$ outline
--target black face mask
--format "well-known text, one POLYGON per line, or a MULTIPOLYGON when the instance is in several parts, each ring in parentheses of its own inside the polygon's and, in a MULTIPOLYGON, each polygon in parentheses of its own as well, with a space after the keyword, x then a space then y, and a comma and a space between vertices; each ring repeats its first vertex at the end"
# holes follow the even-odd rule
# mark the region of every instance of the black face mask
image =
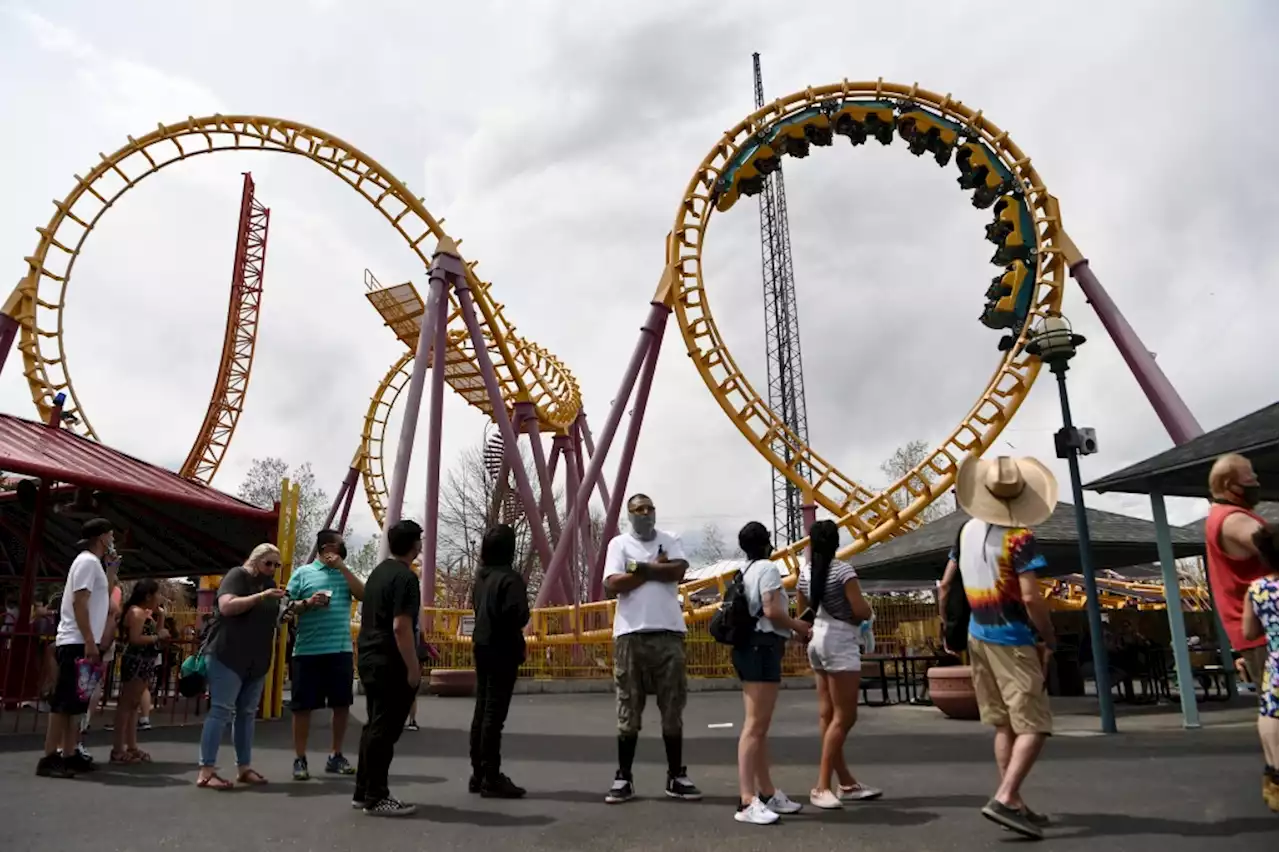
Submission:
POLYGON ((1257 483, 1240 486, 1241 492, 1241 499, 1246 506, 1250 508, 1256 507, 1261 500, 1261 485, 1257 483))

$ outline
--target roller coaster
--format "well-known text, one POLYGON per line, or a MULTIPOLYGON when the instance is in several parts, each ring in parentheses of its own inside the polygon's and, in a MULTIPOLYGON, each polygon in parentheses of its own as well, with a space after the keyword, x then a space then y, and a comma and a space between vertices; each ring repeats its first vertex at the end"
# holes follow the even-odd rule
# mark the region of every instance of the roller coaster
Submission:
MULTIPOLYGON (((1038 375, 1041 362, 1024 347, 1035 322, 1059 312, 1068 273, 1085 289, 1176 442, 1200 428, 1112 304, 1063 228, 1059 207, 1025 153, 981 111, 915 85, 846 81, 796 92, 757 109, 723 135, 699 164, 678 203, 658 287, 599 441, 593 442, 576 381, 566 366, 545 349, 519 336, 490 289, 421 200, 379 163, 344 140, 313 127, 284 119, 247 115, 194 118, 154 129, 101 159, 56 207, 26 263, 27 271, 0 314, 0 345, 16 336, 33 402, 41 417, 48 417, 56 394, 67 393, 66 427, 98 440, 73 384, 63 338, 63 314, 73 267, 94 227, 127 191, 161 169, 198 155, 230 151, 274 152, 304 157, 349 185, 387 220, 428 270, 429 294, 424 300, 411 283, 384 287, 367 272, 365 295, 406 349, 382 377, 368 407, 344 496, 349 507, 357 473, 378 523, 398 518, 426 370, 433 375, 425 563, 434 562, 441 391, 445 383, 498 426, 502 448, 494 477, 512 476, 519 510, 529 519, 543 572, 537 604, 548 614, 572 610, 573 617, 541 632, 550 643, 605 630, 609 606, 602 594, 603 549, 593 550, 586 523, 588 502, 597 492, 606 506, 605 537, 615 531, 667 319, 674 312, 687 354, 721 408, 758 454, 804 491, 807 526, 821 506, 852 537, 843 559, 918 526, 919 512, 951 488, 961 460, 986 452, 1014 416, 1038 375), (701 260, 712 213, 730 211, 740 197, 755 195, 783 156, 806 158, 814 147, 830 147, 843 136, 854 146, 903 138, 910 153, 959 167, 958 183, 976 207, 993 211, 985 236, 996 246, 991 262, 1001 269, 986 290, 978 320, 1001 333, 999 361, 977 400, 955 428, 918 466, 879 491, 859 484, 799 439, 760 397, 728 351, 711 311, 701 260), (406 388, 408 408, 390 483, 384 467, 388 417, 406 388), (611 489, 602 471, 630 399, 632 412, 611 489), (562 520, 551 496, 557 465, 566 475, 567 515, 562 520), (526 433, 540 490, 535 497, 516 440, 526 433), (570 563, 590 565, 590 589, 575 589, 570 563), (543 454, 542 433, 553 435, 550 463, 543 454)), ((181 473, 206 482, 214 476, 229 443, 247 386, 256 332, 267 218, 246 175, 241 236, 257 221, 260 238, 241 240, 219 374, 208 414, 181 473)), ((708 618, 714 605, 696 604, 694 593, 724 584, 723 576, 682 585, 688 619, 708 618)), ((783 543, 774 556, 793 584, 806 540, 783 543)), ((432 600, 432 571, 424 571, 424 600, 432 600)))

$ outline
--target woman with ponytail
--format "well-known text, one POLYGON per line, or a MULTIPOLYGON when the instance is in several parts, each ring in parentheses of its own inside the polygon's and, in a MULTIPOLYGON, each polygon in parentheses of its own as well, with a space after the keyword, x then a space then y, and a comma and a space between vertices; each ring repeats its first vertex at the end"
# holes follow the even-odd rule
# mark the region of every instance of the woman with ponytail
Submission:
POLYGON ((797 586, 797 607, 813 625, 812 638, 808 647, 808 657, 815 674, 819 708, 822 749, 818 780, 810 795, 811 804, 822 809, 839 809, 844 801, 866 800, 881 796, 881 791, 859 783, 851 773, 844 758, 843 749, 848 733, 856 722, 861 666, 862 624, 872 618, 873 612, 863 596, 855 571, 850 565, 834 558, 839 545, 839 529, 833 521, 821 520, 810 528, 810 560, 802 569, 797 586), (838 793, 831 789, 832 774, 838 777, 838 793))

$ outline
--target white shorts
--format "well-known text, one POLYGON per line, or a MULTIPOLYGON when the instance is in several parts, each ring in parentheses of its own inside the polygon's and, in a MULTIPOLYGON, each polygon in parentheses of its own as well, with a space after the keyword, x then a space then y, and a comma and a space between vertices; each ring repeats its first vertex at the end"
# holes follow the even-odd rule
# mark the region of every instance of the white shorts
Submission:
POLYGON ((861 646, 859 629, 850 624, 820 615, 814 622, 812 635, 807 650, 810 665, 816 671, 833 673, 846 672, 861 672, 861 646))

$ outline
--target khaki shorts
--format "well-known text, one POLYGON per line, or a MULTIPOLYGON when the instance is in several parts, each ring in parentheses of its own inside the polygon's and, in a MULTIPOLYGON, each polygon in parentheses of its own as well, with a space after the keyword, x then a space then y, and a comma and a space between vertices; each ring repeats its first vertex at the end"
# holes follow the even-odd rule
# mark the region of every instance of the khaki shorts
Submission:
POLYGON ((976 696, 982 723, 996 727, 1011 727, 1015 734, 1052 734, 1052 716, 1042 667, 1035 646, 1006 646, 985 643, 970 636, 968 640, 968 649, 976 696))

